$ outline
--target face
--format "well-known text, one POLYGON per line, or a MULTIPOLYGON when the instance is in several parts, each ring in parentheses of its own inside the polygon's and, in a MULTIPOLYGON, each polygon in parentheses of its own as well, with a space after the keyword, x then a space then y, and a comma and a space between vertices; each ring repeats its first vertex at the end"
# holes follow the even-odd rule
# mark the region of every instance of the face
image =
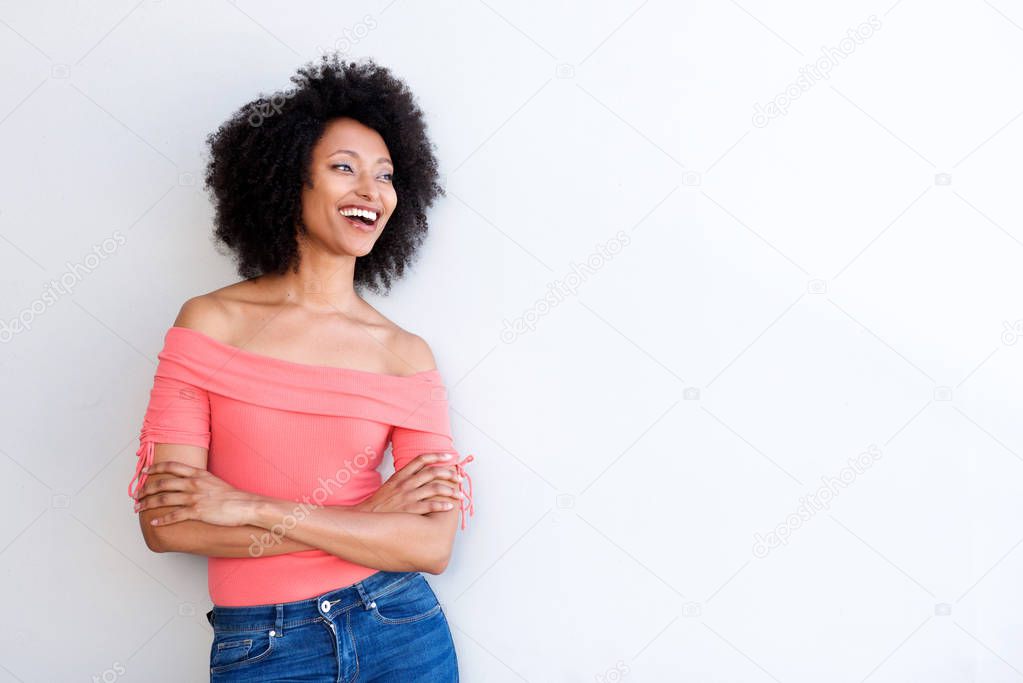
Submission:
POLYGON ((376 131, 351 118, 343 117, 330 122, 312 151, 311 170, 312 189, 304 185, 302 192, 302 215, 309 234, 304 237, 318 247, 332 253, 362 256, 370 252, 396 206, 397 197, 392 181, 394 167, 383 139, 376 131))

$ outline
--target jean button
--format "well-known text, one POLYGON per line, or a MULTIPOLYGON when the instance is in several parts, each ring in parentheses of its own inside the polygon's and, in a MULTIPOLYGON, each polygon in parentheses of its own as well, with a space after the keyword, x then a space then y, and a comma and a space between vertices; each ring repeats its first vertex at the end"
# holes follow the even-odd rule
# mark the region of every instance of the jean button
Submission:
POLYGON ((325 600, 321 603, 321 608, 324 613, 329 612, 331 608, 331 605, 329 601, 325 600))
POLYGON ((368 606, 368 607, 372 609, 376 607, 376 603, 375 601, 371 601, 368 606))

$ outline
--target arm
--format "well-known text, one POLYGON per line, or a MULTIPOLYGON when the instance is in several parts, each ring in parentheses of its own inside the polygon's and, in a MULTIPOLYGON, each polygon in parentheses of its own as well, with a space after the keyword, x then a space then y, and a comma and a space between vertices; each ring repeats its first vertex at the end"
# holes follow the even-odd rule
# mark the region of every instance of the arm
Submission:
MULTIPOLYGON (((139 515, 140 526, 147 545, 153 552, 180 552, 213 557, 245 557, 268 556, 315 549, 292 538, 280 537, 273 543, 259 542, 266 530, 255 525, 235 526, 221 526, 198 520, 188 520, 168 526, 152 526, 151 520, 170 512, 174 505, 143 509, 139 515)), ((197 446, 160 443, 154 447, 154 464, 163 461, 177 461, 202 469, 207 467, 208 450, 197 446)), ((155 473, 148 478, 154 482, 175 475, 155 473)))
MULTIPOLYGON (((179 461, 204 470, 208 467, 208 441, 210 430, 209 394, 203 387, 160 376, 158 372, 154 382, 144 424, 156 430, 148 437, 153 440, 152 449, 152 465, 166 461, 179 461)), ((222 526, 195 519, 167 527, 152 526, 151 520, 174 509, 170 505, 158 508, 142 509, 139 513, 139 521, 146 544, 153 552, 181 552, 214 557, 244 557, 274 555, 313 549, 292 539, 281 539, 274 545, 254 543, 265 531, 255 526, 222 526)), ((220 303, 207 296, 191 298, 183 304, 173 324, 206 332, 218 326, 222 318, 220 303)), ((174 476, 164 472, 148 477, 154 482, 174 476)), ((145 493, 138 490, 137 497, 145 493)))
MULTIPOLYGON (((273 498, 238 489, 212 474, 198 461, 187 463, 169 457, 189 458, 189 451, 203 453, 201 448, 169 445, 161 450, 165 456, 148 468, 148 477, 138 493, 140 516, 147 542, 154 550, 187 552, 220 557, 257 557, 311 549, 348 553, 340 556, 350 559, 350 553, 326 542, 323 546, 284 536, 310 514, 309 503, 273 498), (256 526, 258 510, 267 512, 263 526, 256 526), (245 538, 239 539, 238 530, 246 530, 245 538), (201 529, 196 534, 184 529, 201 529)), ((456 468, 444 466, 450 459, 449 454, 422 454, 400 472, 394 474, 368 498, 353 505, 312 506, 314 511, 345 510, 374 517, 365 519, 371 523, 379 515, 419 517, 446 514, 462 502, 456 468), (429 463, 443 466, 427 467, 429 463)), ((369 556, 388 563, 365 539, 353 541, 363 552, 355 562, 369 556)), ((406 566, 392 562, 389 566, 406 566)))
MULTIPOLYGON (((406 512, 376 511, 332 506, 318 507, 296 513, 296 503, 263 497, 255 497, 255 504, 250 507, 249 524, 266 530, 283 529, 282 519, 289 518, 285 538, 317 547, 327 552, 358 564, 386 571, 422 571, 433 574, 442 573, 448 565, 460 509, 448 503, 449 509, 418 514, 406 512)), ((387 485, 402 491, 410 491, 420 486, 419 481, 436 475, 421 470, 429 466, 427 458, 419 458, 389 479, 387 485)))

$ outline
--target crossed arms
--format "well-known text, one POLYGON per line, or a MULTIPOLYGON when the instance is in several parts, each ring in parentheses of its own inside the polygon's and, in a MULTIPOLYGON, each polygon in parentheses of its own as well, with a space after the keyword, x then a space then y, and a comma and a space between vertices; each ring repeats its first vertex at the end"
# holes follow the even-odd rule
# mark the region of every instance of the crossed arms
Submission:
POLYGON ((418 456, 393 475, 371 497, 355 505, 304 505, 293 501, 262 496, 234 488, 206 470, 208 450, 199 446, 157 443, 145 485, 138 491, 140 525, 148 547, 155 552, 181 552, 214 557, 259 557, 319 549, 360 565, 386 571, 422 571, 436 575, 444 571, 450 558, 459 517, 459 479, 454 467, 431 466, 431 463, 454 463, 454 457, 430 453, 418 456))

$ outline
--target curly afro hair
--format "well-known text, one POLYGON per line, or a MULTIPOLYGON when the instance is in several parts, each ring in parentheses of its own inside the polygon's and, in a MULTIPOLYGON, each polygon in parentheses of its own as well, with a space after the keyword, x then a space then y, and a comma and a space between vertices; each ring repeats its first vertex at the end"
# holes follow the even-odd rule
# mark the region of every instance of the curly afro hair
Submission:
POLYGON ((311 186, 310 166, 313 149, 329 121, 337 117, 351 117, 381 134, 394 164, 394 189, 400 201, 370 253, 355 259, 354 287, 388 293, 393 280, 401 278, 414 259, 428 229, 426 210, 443 191, 424 116, 408 87, 388 70, 367 58, 363 63, 339 61, 339 55, 323 55, 318 66, 309 61, 290 79, 297 87, 258 98, 241 107, 206 140, 211 151, 204 182, 215 208, 214 238, 232 251, 239 276, 247 279, 270 273, 283 274, 290 268, 297 272, 299 261, 297 231, 308 231, 302 220, 301 186, 311 186))

